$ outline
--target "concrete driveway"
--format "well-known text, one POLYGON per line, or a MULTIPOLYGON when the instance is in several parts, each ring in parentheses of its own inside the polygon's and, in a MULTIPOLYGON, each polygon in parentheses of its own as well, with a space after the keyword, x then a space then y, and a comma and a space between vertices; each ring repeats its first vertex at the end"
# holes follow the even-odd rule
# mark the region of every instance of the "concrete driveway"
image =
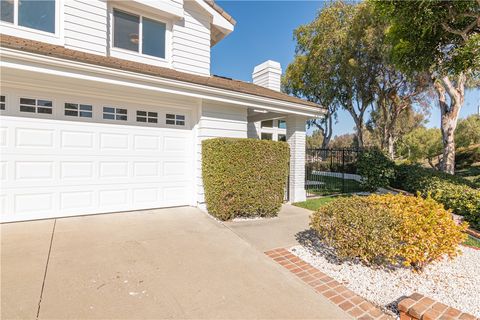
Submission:
POLYGON ((73 318, 89 319, 166 318, 235 318, 346 319, 350 318, 347 314, 305 285, 296 277, 268 258, 260 250, 243 239, 226 227, 195 208, 176 208, 169 209, 122 213, 17 223, 1 225, 1 318, 43 319, 48 318, 64 319, 73 318))

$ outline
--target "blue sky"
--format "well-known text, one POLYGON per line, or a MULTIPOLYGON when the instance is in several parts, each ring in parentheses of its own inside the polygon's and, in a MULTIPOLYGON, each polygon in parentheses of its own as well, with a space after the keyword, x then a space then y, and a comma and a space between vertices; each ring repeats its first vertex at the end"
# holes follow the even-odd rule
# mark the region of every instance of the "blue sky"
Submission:
MULTIPOLYGON (((251 81, 251 74, 255 65, 269 59, 280 62, 284 71, 293 58, 295 51, 295 43, 293 39, 293 30, 300 25, 312 21, 325 2, 321 1, 216 1, 220 6, 233 16, 237 23, 234 31, 219 43, 212 48, 212 74, 225 76, 244 81, 251 81)), ((462 118, 477 112, 480 105, 480 89, 467 91, 465 103, 460 115, 462 118)), ((349 114, 342 110, 338 114, 338 122, 334 128, 334 135, 353 132, 354 123, 349 114)), ((430 120, 427 126, 434 127, 439 127, 440 121, 440 111, 435 105, 431 110, 430 120)))

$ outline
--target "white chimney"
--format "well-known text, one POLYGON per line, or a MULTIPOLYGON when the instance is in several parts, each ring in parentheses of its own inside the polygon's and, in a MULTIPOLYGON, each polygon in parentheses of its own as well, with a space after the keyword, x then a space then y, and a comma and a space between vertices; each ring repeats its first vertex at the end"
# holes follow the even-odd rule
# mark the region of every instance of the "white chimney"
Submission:
POLYGON ((276 91, 280 91, 281 85, 281 77, 282 71, 280 63, 272 60, 268 60, 255 67, 252 75, 253 83, 276 91))

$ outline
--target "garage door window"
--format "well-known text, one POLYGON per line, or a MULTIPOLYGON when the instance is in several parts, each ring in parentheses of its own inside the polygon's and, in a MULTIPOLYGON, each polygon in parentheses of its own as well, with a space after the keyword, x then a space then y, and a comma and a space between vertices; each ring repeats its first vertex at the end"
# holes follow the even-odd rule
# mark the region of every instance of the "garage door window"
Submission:
POLYGON ((127 119, 127 109, 118 108, 110 107, 104 107, 103 110, 103 119, 115 120, 119 120, 126 121, 127 119))
POLYGON ((6 97, 2 95, 1 97, 0 95, 0 110, 5 110, 6 97))
POLYGON ((83 117, 88 118, 92 118, 92 109, 93 109, 91 105, 78 104, 72 103, 65 103, 65 116, 83 117))
POLYGON ((53 106, 53 105, 52 101, 46 100, 35 99, 27 98, 20 98, 20 111, 23 112, 35 113, 44 114, 52 114, 53 106))
POLYGON ((138 111, 137 112, 137 122, 139 122, 158 123, 158 113, 156 112, 138 111))
POLYGON ((170 114, 166 114, 166 124, 171 125, 175 125, 184 126, 185 124, 185 116, 183 115, 170 114))

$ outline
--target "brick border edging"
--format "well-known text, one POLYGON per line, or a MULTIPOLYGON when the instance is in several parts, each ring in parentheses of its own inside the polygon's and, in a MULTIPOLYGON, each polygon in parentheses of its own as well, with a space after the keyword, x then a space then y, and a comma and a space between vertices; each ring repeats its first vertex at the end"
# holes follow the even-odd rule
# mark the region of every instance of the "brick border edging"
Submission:
POLYGON ((460 310, 453 308, 417 293, 415 293, 410 296, 400 301, 398 305, 398 308, 400 312, 400 320, 450 320, 475 320, 477 318, 467 313, 462 313, 460 310))
POLYGON ((269 250, 264 253, 276 262, 294 274, 311 287, 314 288, 317 293, 321 294, 350 315, 355 318, 363 320, 390 320, 395 318, 384 313, 377 307, 335 280, 288 251, 284 248, 269 250))

